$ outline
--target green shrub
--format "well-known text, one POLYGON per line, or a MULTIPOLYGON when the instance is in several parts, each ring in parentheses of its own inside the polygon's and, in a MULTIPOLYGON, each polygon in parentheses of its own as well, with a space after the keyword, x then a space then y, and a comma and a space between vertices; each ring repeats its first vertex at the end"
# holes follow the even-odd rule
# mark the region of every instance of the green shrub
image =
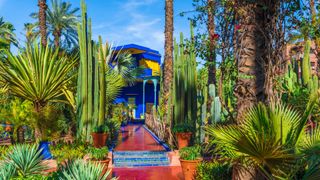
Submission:
POLYGON ((89 147, 87 152, 90 154, 90 158, 94 160, 105 160, 107 156, 109 151, 107 147, 100 148, 90 147, 89 147))
POLYGON ((75 142, 71 144, 61 143, 60 143, 54 146, 50 146, 51 150, 53 156, 59 163, 64 161, 67 160, 77 159, 81 159, 85 156, 87 152, 86 150, 88 146, 86 144, 79 142, 75 142))
POLYGON ((183 149, 179 150, 180 158, 184 160, 195 160, 201 158, 201 147, 199 146, 191 146, 193 147, 189 147, 181 148, 183 149))
POLYGON ((4 159, 9 150, 7 146, 0 146, 0 160, 4 159))
POLYGON ((177 124, 177 126, 176 124, 172 130, 172 132, 176 133, 187 132, 193 132, 193 126, 192 126, 188 124, 177 124))
POLYGON ((105 180, 109 174, 109 170, 106 174, 102 174, 104 167, 104 166, 98 163, 86 162, 82 160, 75 160, 73 161, 69 161, 66 166, 61 166, 59 170, 53 175, 53 179, 74 180, 105 180))
POLYGON ((199 180, 231 180, 232 178, 232 166, 228 164, 221 163, 214 161, 216 162, 204 162, 200 164, 197 168, 197 174, 196 179, 199 180))
POLYGON ((104 125, 99 125, 101 126, 96 126, 93 130, 94 133, 105 133, 109 132, 109 130, 108 126, 104 125))
POLYGON ((105 124, 106 124, 106 125, 109 129, 109 137, 112 141, 116 136, 116 135, 120 129, 121 125, 121 121, 120 121, 115 118, 110 118, 112 119, 108 119, 105 124))

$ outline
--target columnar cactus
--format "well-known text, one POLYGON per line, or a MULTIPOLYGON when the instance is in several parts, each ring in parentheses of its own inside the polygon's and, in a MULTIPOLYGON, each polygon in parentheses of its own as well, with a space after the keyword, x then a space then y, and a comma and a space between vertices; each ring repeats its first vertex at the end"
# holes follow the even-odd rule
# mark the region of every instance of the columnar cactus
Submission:
POLYGON ((82 20, 81 24, 78 24, 78 34, 80 50, 80 64, 78 78, 77 102, 78 130, 78 137, 89 141, 91 128, 92 128, 93 116, 91 116, 93 108, 92 105, 92 64, 93 60, 92 51, 93 45, 92 47, 91 32, 91 20, 88 21, 87 17, 86 6, 83 0, 81 3, 82 15, 82 20))
POLYGON ((87 18, 86 6, 84 1, 81 1, 82 17, 82 22, 78 26, 78 34, 80 50, 80 64, 78 76, 77 99, 78 132, 77 136, 83 140, 87 141, 91 141, 90 135, 92 131, 93 127, 103 124, 105 119, 106 99, 105 70, 107 54, 109 54, 110 48, 107 44, 105 47, 102 44, 102 39, 103 38, 99 37, 99 44, 97 50, 92 40, 91 25, 91 20, 87 18))
POLYGON ((208 118, 211 118, 211 122, 215 122, 216 123, 221 121, 221 111, 222 109, 220 99, 217 95, 216 97, 215 86, 212 84, 210 84, 209 87, 209 97, 210 95, 212 99, 215 99, 211 102, 210 117, 208 118))
POLYGON ((303 85, 307 86, 310 81, 309 81, 311 77, 311 73, 310 56, 310 51, 311 41, 309 40, 308 39, 305 43, 304 51, 304 55, 302 65, 302 79, 303 85))
MULTIPOLYGON (((191 123, 195 125, 197 118, 197 102, 196 79, 197 73, 196 64, 195 45, 193 40, 187 45, 183 44, 185 43, 184 38, 182 32, 180 35, 180 43, 174 42, 174 85, 173 92, 174 98, 173 96, 174 108, 174 124, 187 123, 191 123)), ((193 37, 193 29, 191 25, 191 40, 193 37)))

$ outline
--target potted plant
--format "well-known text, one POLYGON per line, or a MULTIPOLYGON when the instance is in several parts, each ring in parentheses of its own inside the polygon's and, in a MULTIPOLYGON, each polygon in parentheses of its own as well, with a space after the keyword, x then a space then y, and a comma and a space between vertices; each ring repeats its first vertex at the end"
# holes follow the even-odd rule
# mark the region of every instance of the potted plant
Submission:
POLYGON ((92 136, 93 138, 93 146, 97 148, 100 148, 105 146, 108 136, 109 127, 108 129, 108 127, 104 125, 102 125, 95 127, 93 130, 92 136))
POLYGON ((179 124, 175 126, 174 127, 172 131, 175 133, 178 144, 178 148, 180 149, 188 146, 191 138, 192 136, 192 126, 191 126, 187 124, 179 124))
POLYGON ((89 147, 88 150, 89 156, 91 161, 101 164, 103 167, 103 174, 107 172, 109 163, 111 159, 109 158, 108 157, 108 153, 109 151, 107 147, 99 148, 89 147))
POLYGON ((197 167, 200 163, 202 161, 201 154, 201 150, 200 146, 194 146, 190 147, 186 147, 179 150, 181 167, 184 175, 185 180, 193 180, 196 174, 197 167))

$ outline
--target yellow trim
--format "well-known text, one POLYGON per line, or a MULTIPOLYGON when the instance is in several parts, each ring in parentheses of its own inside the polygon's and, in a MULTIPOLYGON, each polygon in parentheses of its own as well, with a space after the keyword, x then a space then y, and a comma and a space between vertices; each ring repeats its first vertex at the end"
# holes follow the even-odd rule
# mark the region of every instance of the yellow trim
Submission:
POLYGON ((143 66, 152 70, 152 75, 155 76, 159 76, 160 72, 160 67, 159 63, 154 61, 145 59, 141 59, 139 62, 139 65, 142 66, 143 66))

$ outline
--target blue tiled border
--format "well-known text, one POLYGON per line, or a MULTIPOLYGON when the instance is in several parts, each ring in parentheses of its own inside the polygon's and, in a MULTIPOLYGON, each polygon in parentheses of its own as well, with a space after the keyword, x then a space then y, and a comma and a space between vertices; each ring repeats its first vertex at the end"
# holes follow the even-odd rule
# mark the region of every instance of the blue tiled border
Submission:
POLYGON ((172 150, 170 148, 165 142, 162 141, 149 129, 148 128, 146 125, 143 125, 143 126, 152 136, 160 145, 162 145, 167 152, 172 150))

